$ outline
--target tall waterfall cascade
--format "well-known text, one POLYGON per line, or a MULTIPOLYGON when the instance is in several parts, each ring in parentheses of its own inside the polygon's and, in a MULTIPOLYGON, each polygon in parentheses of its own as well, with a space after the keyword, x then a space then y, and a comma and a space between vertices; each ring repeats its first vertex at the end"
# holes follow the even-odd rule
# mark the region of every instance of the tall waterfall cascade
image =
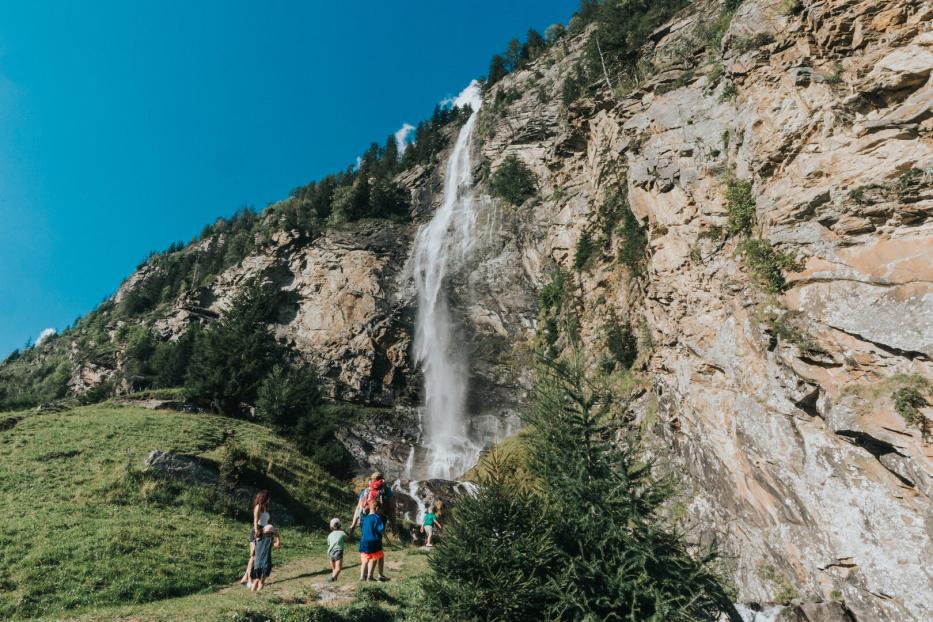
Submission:
POLYGON ((465 414, 469 368, 462 344, 455 343, 456 329, 450 313, 446 280, 449 271, 466 260, 474 244, 476 224, 476 199, 473 187, 470 141, 482 100, 479 84, 474 80, 454 101, 454 105, 471 105, 472 113, 460 130, 447 164, 444 185, 443 204, 417 234, 413 257, 413 269, 418 299, 415 342, 415 360, 423 369, 425 401, 423 416, 424 433, 422 442, 427 452, 422 476, 429 478, 456 479, 474 464, 481 448, 468 437, 465 414))

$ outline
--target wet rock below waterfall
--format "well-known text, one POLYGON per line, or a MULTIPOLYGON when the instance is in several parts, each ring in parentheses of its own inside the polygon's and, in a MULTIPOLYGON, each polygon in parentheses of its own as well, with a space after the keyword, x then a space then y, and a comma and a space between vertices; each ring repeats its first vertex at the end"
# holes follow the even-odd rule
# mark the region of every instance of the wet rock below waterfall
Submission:
POLYGON ((456 504, 459 497, 470 492, 472 484, 468 482, 462 482, 439 479, 427 480, 396 480, 392 485, 395 497, 395 512, 398 519, 417 523, 421 520, 427 508, 434 506, 439 509, 441 517, 446 516, 456 504))

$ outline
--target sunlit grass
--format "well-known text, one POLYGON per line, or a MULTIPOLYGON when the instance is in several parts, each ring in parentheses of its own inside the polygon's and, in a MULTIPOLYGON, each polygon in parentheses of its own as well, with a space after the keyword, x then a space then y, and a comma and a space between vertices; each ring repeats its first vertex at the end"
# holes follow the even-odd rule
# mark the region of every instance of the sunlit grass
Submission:
POLYGON ((138 603, 210 590, 237 578, 245 561, 247 523, 211 509, 204 490, 169 481, 173 496, 158 495, 159 482, 129 475, 140 470, 149 451, 160 449, 220 460, 224 439, 234 436, 266 474, 309 510, 310 518, 291 528, 292 536, 277 558, 283 562, 309 554, 328 516, 353 503, 348 490, 264 427, 222 417, 100 405, 59 413, 0 413, 0 511, 5 519, 0 530, 0 619, 25 619, 43 615, 56 618, 81 608, 115 604, 138 603))

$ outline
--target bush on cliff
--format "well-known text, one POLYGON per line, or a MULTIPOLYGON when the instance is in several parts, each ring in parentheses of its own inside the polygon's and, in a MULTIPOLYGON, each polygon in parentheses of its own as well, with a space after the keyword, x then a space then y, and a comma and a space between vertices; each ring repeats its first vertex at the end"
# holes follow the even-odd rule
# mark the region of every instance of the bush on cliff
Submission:
POLYGON ((784 270, 792 270, 798 267, 796 256, 792 253, 775 249, 768 240, 753 238, 742 241, 739 247, 747 265, 752 272, 756 281, 769 293, 776 294, 784 292, 788 287, 784 275, 784 270))
POLYGON ((493 195, 503 199, 516 206, 521 205, 527 199, 534 195, 537 189, 537 180, 533 172, 519 159, 513 154, 504 159, 503 163, 497 168, 492 177, 491 188, 493 195))
POLYGON ((750 234, 755 224, 756 218, 756 202, 753 194, 752 185, 750 181, 730 177, 726 183, 727 230, 730 235, 750 234))

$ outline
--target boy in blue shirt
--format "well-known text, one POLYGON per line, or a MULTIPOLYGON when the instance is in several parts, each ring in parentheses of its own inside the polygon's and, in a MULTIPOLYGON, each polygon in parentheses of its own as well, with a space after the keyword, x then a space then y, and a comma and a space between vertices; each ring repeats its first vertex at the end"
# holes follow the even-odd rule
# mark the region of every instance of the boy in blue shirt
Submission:
POLYGON ((378 512, 378 503, 373 499, 369 504, 369 512, 361 520, 361 535, 359 545, 359 551, 361 555, 361 570, 360 581, 366 581, 373 580, 374 569, 378 563, 380 569, 380 581, 387 580, 382 573, 382 566, 384 562, 384 554, 382 540, 385 529, 385 522, 378 512))

